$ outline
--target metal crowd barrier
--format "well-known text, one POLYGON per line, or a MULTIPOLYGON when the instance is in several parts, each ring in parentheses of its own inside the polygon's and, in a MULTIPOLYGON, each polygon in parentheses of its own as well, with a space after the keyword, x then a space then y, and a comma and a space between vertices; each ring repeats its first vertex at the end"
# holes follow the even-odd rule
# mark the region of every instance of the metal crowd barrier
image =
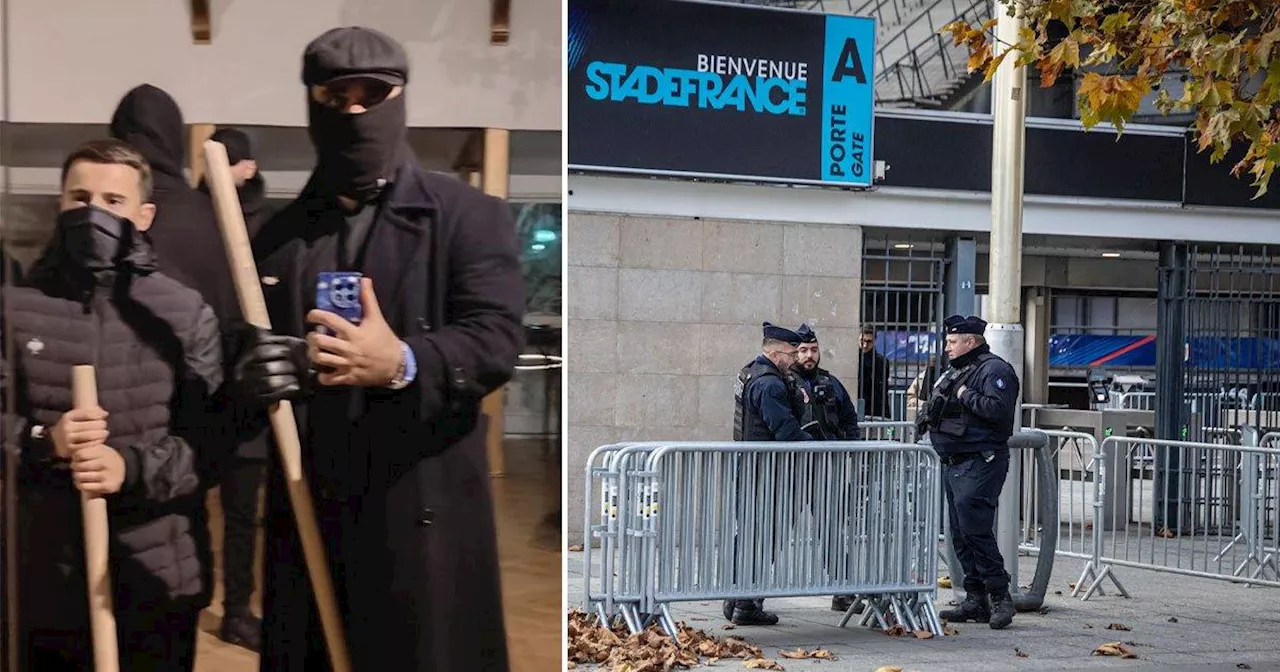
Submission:
MULTIPOLYGON (((1244 445, 1201 443, 1112 436, 1105 439, 1093 456, 1099 473, 1094 482, 1095 511, 1093 533, 1095 551, 1086 570, 1091 580, 1081 598, 1088 600, 1108 577, 1124 597, 1129 595, 1115 577, 1114 567, 1128 567, 1257 585, 1280 587, 1280 556, 1274 547, 1280 528, 1265 515, 1280 459, 1280 450, 1258 447, 1257 430, 1245 426, 1241 432, 1244 445), (1154 460, 1140 459, 1144 451, 1152 451, 1154 460), (1108 497, 1107 488, 1123 488, 1108 497)), ((1082 580, 1073 595, 1081 592, 1082 580)))
POLYGON ((1091 558, 1093 554, 1091 541, 1094 513, 1093 481, 1096 475, 1094 462, 1098 441, 1091 435, 1079 432, 1024 428, 1024 431, 1038 431, 1049 437, 1049 450, 1057 472, 1059 504, 1057 521, 1040 520, 1033 514, 1037 511, 1036 498, 1040 494, 1039 479, 1034 463, 1028 460, 1023 462, 1023 523, 1018 550, 1032 554, 1038 553, 1043 535, 1057 534, 1055 555, 1085 559, 1091 558))
POLYGON ((585 471, 588 498, 599 492, 599 507, 593 520, 589 503, 585 512, 584 587, 587 609, 607 622, 617 615, 633 633, 656 621, 673 636, 677 632, 668 605, 684 601, 856 594, 868 604, 860 622, 887 628, 892 622, 942 635, 935 606, 941 487, 939 462, 932 448, 887 441, 851 442, 653 442, 604 446, 592 452, 585 471), (592 541, 600 540, 600 570, 592 568, 592 541))

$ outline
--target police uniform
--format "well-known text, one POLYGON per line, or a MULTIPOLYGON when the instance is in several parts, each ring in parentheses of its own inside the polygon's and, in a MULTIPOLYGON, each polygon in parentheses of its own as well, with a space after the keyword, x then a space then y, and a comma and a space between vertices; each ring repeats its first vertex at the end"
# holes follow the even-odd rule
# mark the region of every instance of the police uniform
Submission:
MULTIPOLYGON (((805 370, 797 364, 790 373, 793 392, 793 405, 803 428, 818 440, 841 440, 854 441, 860 439, 857 410, 847 390, 837 378, 819 366, 811 370, 805 370)), ((845 613, 854 604, 856 596, 852 595, 833 596, 831 610, 845 613)), ((819 341, 813 329, 805 322, 796 331, 803 344, 815 344, 819 341)), ((855 613, 862 613, 863 605, 859 603, 855 613)))
MULTIPOLYGON (((949 369, 936 382, 918 423, 929 432, 930 439, 943 464, 943 478, 954 550, 964 572, 965 600, 956 609, 944 611, 939 615, 950 622, 988 622, 996 630, 1010 624, 1014 610, 1003 559, 996 543, 994 529, 997 503, 1009 466, 1007 442, 1013 432, 1019 387, 1017 375, 1009 363, 992 353, 984 342, 971 351, 950 361, 949 369)), ((945 333, 981 335, 988 324, 979 318, 954 316, 945 319, 945 333)))
MULTIPOLYGON (((792 391, 787 375, 762 353, 740 370, 735 385, 735 404, 733 437, 735 441, 813 441, 814 437, 802 429, 792 403, 792 391)), ((739 625, 772 625, 778 622, 777 616, 763 610, 763 599, 725 600, 723 607, 724 617, 739 625)), ((762 326, 763 338, 785 342, 794 347, 799 345, 801 339, 794 331, 765 322, 762 326)), ((735 507, 742 506, 743 498, 735 497, 735 507)), ((738 541, 734 539, 734 555, 738 555, 738 541)))
MULTIPOLYGON (((847 390, 837 378, 819 366, 806 372, 798 365, 790 371, 793 394, 793 404, 802 428, 817 440, 858 440, 860 436, 856 409, 847 390)), ((796 332, 802 343, 817 343, 816 334, 809 325, 803 323, 796 332)))

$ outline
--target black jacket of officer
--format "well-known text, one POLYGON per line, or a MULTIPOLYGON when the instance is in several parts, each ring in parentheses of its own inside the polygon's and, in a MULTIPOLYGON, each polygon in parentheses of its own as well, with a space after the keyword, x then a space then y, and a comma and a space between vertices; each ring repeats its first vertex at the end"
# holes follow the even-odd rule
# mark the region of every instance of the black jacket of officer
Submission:
MULTIPOLYGON (((933 447, 939 454, 958 453, 972 453, 1004 448, 1014 429, 1016 406, 1019 390, 1019 380, 1011 365, 991 351, 985 342, 967 353, 951 359, 949 368, 934 386, 927 405, 919 420, 927 425, 933 447)), ((948 318, 945 328, 947 333, 981 335, 987 323, 977 318, 948 318)))
MULTIPOLYGON (((808 370, 798 362, 791 370, 793 404, 802 428, 819 440, 859 440, 860 433, 856 408, 847 390, 835 376, 820 366, 820 353, 814 367, 808 370)), ((808 324, 802 324, 796 332, 803 345, 817 345, 818 340, 816 334, 808 324)))
MULTIPOLYGON (((802 429, 792 404, 792 393, 787 378, 787 371, 781 369, 765 354, 779 346, 793 349, 799 345, 801 339, 794 331, 765 322, 763 326, 763 352, 740 370, 735 386, 734 441, 813 441, 814 437, 802 429)), ((795 359, 793 354, 782 360, 794 363, 795 359)))

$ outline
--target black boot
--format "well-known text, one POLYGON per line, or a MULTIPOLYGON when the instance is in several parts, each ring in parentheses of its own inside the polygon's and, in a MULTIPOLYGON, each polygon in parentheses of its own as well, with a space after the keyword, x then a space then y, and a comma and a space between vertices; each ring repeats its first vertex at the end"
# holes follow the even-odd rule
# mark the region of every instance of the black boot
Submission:
POLYGON ((732 623, 739 626, 758 625, 766 626, 778 624, 779 619, 777 615, 763 610, 763 600, 740 600, 735 603, 731 619, 732 623))
POLYGON ((724 600, 722 607, 722 612, 726 620, 732 620, 736 602, 732 600, 724 600))
POLYGON ((1013 600, 1007 589, 990 595, 990 605, 989 628, 994 629, 1002 629, 1011 624, 1015 611, 1013 600))
MULTIPOLYGON (((857 599, 857 595, 848 595, 844 596, 833 596, 830 610, 838 612, 846 612, 852 606, 857 599)), ((866 603, 858 602, 854 610, 854 614, 860 614, 864 612, 866 603)))
POLYGON ((229 643, 257 652, 261 649, 261 620, 254 616, 248 610, 229 613, 224 617, 219 635, 221 639, 229 643))
POLYGON ((990 621, 991 613, 987 601, 987 596, 985 592, 967 591, 964 601, 954 609, 946 610, 939 612, 939 618, 954 623, 973 622, 980 623, 990 621))

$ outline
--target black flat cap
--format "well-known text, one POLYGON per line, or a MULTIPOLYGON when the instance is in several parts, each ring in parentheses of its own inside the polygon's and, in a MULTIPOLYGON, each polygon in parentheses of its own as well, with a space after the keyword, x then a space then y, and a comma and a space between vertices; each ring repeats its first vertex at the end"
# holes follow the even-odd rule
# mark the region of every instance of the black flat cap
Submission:
POLYGON ((801 342, 800 336, 793 331, 784 327, 780 327, 764 321, 763 326, 763 337, 766 339, 778 340, 797 347, 801 342))
POLYGON ((983 335, 987 326, 987 322, 978 317, 974 316, 965 317, 958 315, 952 315, 944 320, 944 329, 947 334, 960 334, 983 335))
POLYGON ((402 45, 382 32, 369 28, 352 26, 331 29, 309 43, 304 52, 302 78, 305 85, 309 86, 326 84, 337 80, 360 77, 374 78, 394 86, 407 84, 409 67, 407 55, 402 45))
POLYGON ((233 166, 241 161, 254 158, 249 137, 243 132, 234 128, 220 128, 212 135, 211 139, 224 145, 226 149, 229 164, 233 166))
POLYGON ((804 323, 796 330, 796 334, 800 337, 802 343, 817 343, 817 336, 813 329, 806 323, 804 323))

